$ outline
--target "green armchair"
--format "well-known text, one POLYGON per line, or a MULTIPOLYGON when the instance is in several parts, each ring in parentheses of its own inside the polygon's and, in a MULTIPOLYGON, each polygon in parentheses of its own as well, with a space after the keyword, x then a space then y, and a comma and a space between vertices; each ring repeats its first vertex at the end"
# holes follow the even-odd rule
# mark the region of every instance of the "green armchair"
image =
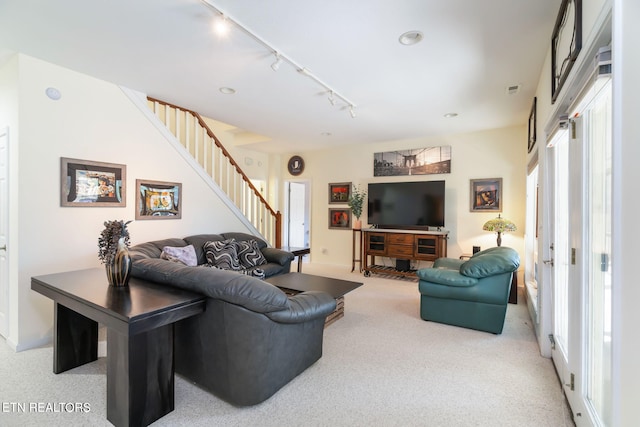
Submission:
POLYGON ((514 249, 502 246, 492 248, 476 253, 467 261, 449 258, 440 258, 435 261, 433 267, 418 270, 420 296, 420 313, 421 319, 499 334, 503 329, 513 271, 517 270, 520 262, 518 253, 514 249))

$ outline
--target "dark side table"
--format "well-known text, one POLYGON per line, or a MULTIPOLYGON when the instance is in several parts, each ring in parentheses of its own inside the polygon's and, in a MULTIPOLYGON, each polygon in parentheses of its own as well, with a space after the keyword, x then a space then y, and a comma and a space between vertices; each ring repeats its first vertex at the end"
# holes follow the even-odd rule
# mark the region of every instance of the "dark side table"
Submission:
POLYGON ((297 272, 301 272, 301 265, 302 259, 304 255, 310 254, 310 248, 308 247, 299 247, 283 246, 281 249, 288 252, 292 253, 293 255, 297 257, 297 272))
POLYGON ((107 419, 116 426, 145 426, 174 410, 174 384, 173 323, 203 312, 205 308, 205 296, 132 278, 126 288, 109 287, 104 269, 90 269, 32 277, 30 288, 54 301, 54 316, 53 371, 57 374, 87 363, 97 360, 98 322, 107 327, 107 419))

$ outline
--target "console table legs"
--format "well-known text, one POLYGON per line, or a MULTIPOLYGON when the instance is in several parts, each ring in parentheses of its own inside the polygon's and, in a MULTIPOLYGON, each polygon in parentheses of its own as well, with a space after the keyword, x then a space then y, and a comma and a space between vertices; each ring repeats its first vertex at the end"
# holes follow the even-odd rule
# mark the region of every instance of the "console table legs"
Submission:
POLYGON ((173 325, 169 324, 134 336, 126 336, 111 329, 107 329, 107 419, 116 426, 145 426, 174 410, 174 370, 173 347, 173 325))
POLYGON ((97 360, 98 327, 98 323, 62 305, 55 303, 54 312, 54 346, 53 371, 57 374, 93 361, 97 360))
MULTIPOLYGON (((118 332, 107 327, 107 419, 116 426, 146 426, 170 412, 174 410, 174 392, 173 323, 130 336, 118 332)), ((56 302, 54 320, 54 373, 60 373, 93 361, 97 360, 98 323, 56 302)))

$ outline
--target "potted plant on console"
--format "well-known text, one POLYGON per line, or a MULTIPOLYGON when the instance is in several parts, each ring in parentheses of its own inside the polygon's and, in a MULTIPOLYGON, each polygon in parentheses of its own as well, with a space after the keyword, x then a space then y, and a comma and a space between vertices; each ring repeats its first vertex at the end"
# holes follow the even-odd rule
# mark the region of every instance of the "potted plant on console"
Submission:
POLYGON ((105 265, 108 281, 110 286, 121 287, 127 287, 131 269, 131 259, 129 255, 128 248, 130 244, 130 238, 127 226, 131 221, 125 222, 121 220, 104 221, 104 228, 99 238, 98 243, 99 251, 98 256, 101 262, 105 265))
POLYGON ((362 212, 363 205, 367 194, 365 190, 361 190, 356 186, 354 186, 350 195, 347 202, 352 211, 353 215, 356 219, 353 226, 354 229, 361 229, 362 223, 360 219, 362 212))

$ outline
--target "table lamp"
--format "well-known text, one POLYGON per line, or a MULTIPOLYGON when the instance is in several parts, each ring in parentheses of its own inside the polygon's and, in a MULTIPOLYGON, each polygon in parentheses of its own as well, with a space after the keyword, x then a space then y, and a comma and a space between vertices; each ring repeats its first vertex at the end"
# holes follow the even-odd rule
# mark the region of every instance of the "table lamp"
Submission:
POLYGON ((509 220, 503 218, 502 219, 500 215, 496 218, 488 221, 483 225, 483 230, 488 231, 497 232, 497 246, 501 246, 501 237, 502 233, 508 232, 512 232, 517 230, 516 226, 509 220))

